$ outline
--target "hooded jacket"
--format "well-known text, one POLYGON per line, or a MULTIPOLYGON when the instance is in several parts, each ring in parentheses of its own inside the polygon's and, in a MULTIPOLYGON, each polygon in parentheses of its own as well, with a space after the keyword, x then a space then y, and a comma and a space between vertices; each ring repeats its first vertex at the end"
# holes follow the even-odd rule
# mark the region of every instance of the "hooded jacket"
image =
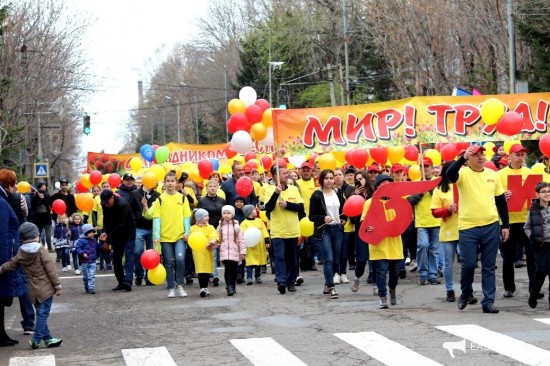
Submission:
POLYGON ((533 199, 531 206, 528 211, 528 216, 524 228, 526 236, 536 245, 540 246, 544 243, 550 243, 550 206, 545 208, 540 205, 540 199, 533 199))
POLYGON ((95 238, 90 239, 82 233, 76 242, 75 246, 75 250, 78 256, 81 263, 95 263, 96 259, 96 250, 98 243, 95 238), (83 259, 82 254, 86 253, 87 257, 83 259))
POLYGON ((240 260, 239 255, 246 255, 247 248, 244 242, 243 233, 237 220, 227 221, 222 219, 217 229, 217 230, 220 241, 220 261, 229 260, 239 262, 240 260))
POLYGON ((22 244, 17 254, 9 261, 0 266, 0 276, 7 271, 12 271, 21 266, 26 276, 32 303, 42 303, 55 294, 57 288, 61 288, 60 281, 55 263, 52 259, 47 249, 39 243, 35 242, 22 244))

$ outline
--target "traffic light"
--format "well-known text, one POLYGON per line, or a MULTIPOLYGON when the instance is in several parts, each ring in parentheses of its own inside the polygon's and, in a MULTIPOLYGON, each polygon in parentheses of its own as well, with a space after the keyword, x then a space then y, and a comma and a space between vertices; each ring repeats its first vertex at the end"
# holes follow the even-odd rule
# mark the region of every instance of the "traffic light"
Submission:
POLYGON ((89 135, 91 131, 90 124, 90 116, 86 115, 83 118, 83 133, 87 135, 89 135))
POLYGON ((287 102, 288 104, 287 98, 288 100, 287 90, 285 89, 278 89, 277 92, 278 108, 283 109, 287 109, 287 102))

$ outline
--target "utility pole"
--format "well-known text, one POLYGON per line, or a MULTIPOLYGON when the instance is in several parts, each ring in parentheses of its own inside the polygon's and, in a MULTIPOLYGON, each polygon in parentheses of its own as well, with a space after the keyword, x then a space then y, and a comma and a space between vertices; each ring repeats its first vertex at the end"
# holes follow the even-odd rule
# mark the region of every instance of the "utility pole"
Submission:
POLYGON ((329 91, 331 102, 331 106, 336 106, 336 99, 334 87, 334 83, 332 71, 332 66, 331 64, 327 64, 327 68, 329 85, 329 91))
POLYGON ((228 129, 227 122, 229 119, 228 115, 228 111, 227 104, 228 106, 227 86, 227 68, 225 64, 224 66, 224 86, 225 108, 225 126, 226 138, 226 142, 229 142, 229 133, 228 129))
POLYGON ((346 97, 347 105, 350 105, 350 98, 349 75, 349 53, 348 46, 347 23, 346 0, 343 0, 343 23, 344 41, 345 63, 345 72, 346 78, 345 83, 346 93, 346 97))
POLYGON ((516 65, 515 56, 515 44, 514 27, 512 9, 513 11, 513 0, 508 0, 507 9, 507 21, 509 37, 509 70, 510 94, 515 94, 516 77, 515 76, 515 63, 516 65))

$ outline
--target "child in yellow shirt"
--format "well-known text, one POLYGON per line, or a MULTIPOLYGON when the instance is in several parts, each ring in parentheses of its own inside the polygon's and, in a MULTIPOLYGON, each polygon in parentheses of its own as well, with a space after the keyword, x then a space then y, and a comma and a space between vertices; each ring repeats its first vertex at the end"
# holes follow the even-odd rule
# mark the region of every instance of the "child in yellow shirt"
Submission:
POLYGON ((196 209, 194 213, 195 224, 190 229, 191 234, 195 232, 201 232, 206 236, 208 245, 204 248, 193 248, 193 257, 195 268, 198 278, 200 289, 200 296, 205 297, 210 295, 208 287, 210 277, 214 271, 214 253, 213 249, 219 247, 219 238, 216 230, 213 226, 209 224, 209 213, 204 209, 196 209))

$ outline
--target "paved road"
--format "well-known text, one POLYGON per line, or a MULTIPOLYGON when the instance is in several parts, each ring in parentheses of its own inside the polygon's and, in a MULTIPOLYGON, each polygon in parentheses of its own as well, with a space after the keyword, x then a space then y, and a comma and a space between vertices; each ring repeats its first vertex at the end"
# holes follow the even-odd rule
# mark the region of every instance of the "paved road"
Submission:
MULTIPOLYGON (((358 293, 352 293, 349 285, 338 285, 340 299, 332 300, 321 294, 323 281, 321 272, 303 272, 305 282, 296 293, 278 294, 271 274, 265 275, 263 285, 239 285, 236 296, 227 298, 223 285, 213 289, 210 297, 200 298, 197 283, 187 287, 188 298, 167 299, 165 286, 137 287, 130 293, 111 292, 115 282, 113 275, 105 272, 97 280, 97 295, 85 295, 80 277, 63 273, 64 296, 55 299, 49 323, 53 334, 65 340, 61 348, 30 350, 19 323, 20 317, 17 305, 7 309, 6 320, 9 334, 21 342, 13 348, 0 348, 0 365, 132 365, 368 365, 462 365, 468 363, 483 365, 550 364, 550 314, 547 296, 534 311, 527 304, 527 285, 524 267, 519 272, 516 297, 504 300, 500 275, 497 282, 499 297, 495 305, 501 309, 500 315, 482 314, 480 305, 469 306, 462 312, 458 311, 455 303, 445 303, 445 285, 416 285, 417 275, 412 273, 398 284, 398 304, 387 310, 379 310, 377 299, 372 293, 372 286, 362 282, 358 293), (452 355, 442 345, 447 342, 447 348, 455 348, 452 355)), ((475 289, 480 292, 478 277, 475 289)))

